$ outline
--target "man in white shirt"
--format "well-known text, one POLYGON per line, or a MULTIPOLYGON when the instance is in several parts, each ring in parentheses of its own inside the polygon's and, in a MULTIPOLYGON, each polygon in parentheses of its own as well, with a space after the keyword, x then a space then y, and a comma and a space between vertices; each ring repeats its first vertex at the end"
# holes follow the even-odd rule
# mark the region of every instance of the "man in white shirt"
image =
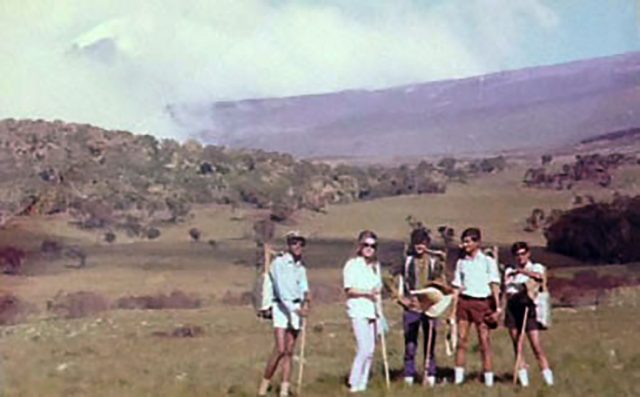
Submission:
POLYGON ((309 289, 306 270, 302 261, 303 248, 306 244, 306 239, 298 232, 290 232, 286 235, 288 251, 274 260, 271 265, 270 276, 273 287, 274 302, 272 307, 274 332, 276 344, 266 366, 263 378, 259 387, 258 396, 267 396, 270 381, 279 365, 282 362, 282 381, 280 391, 280 396, 285 397, 289 395, 292 359, 296 341, 302 325, 302 318, 308 314, 309 306, 309 289))
POLYGON ((480 343, 485 385, 492 386, 494 382, 494 376, 492 368, 492 355, 490 341, 490 328, 496 328, 500 310, 499 291, 501 279, 496 261, 483 253, 480 248, 481 234, 480 230, 476 228, 468 228, 461 234, 462 246, 465 256, 457 261, 452 284, 454 288, 454 314, 458 325, 458 344, 454 372, 455 376, 454 383, 459 384, 464 383, 464 370, 470 325, 474 324, 478 333, 478 339, 480 343))

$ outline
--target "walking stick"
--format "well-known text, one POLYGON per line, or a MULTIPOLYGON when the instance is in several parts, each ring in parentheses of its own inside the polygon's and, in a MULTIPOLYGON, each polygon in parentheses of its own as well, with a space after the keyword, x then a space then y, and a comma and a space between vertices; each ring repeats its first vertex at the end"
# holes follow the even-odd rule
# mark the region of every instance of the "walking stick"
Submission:
MULTIPOLYGON (((385 334, 384 329, 381 329, 380 335, 381 339, 381 345, 382 351, 385 376, 386 386, 388 390, 390 387, 390 379, 389 366, 386 345, 385 334)), ((377 295, 377 300, 378 313, 380 320, 382 317, 382 304, 380 295, 377 295)))
POLYGON ((523 322, 522 323, 520 335, 518 337, 517 345, 516 360, 513 373, 513 384, 515 385, 517 382, 517 373, 519 369, 522 358, 522 354, 524 337, 529 307, 525 307, 523 322))
POLYGON ((425 357, 424 372, 422 385, 427 387, 428 381, 428 373, 429 367, 431 360, 431 352, 433 341, 433 327, 435 323, 432 319, 428 319, 429 328, 428 333, 426 351, 425 357))
POLYGON ((300 396, 302 391, 302 384, 303 374, 305 359, 305 352, 306 330, 306 322, 305 318, 301 318, 301 344, 299 358, 299 368, 297 382, 297 395, 300 396))

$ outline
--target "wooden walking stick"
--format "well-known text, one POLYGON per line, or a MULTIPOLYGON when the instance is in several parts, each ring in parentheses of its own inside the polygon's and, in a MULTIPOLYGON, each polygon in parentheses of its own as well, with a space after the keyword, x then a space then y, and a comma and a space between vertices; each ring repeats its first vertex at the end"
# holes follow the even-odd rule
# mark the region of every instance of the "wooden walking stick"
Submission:
POLYGON ((302 391, 302 386, 303 374, 305 359, 305 352, 306 330, 306 324, 307 322, 305 318, 301 318, 301 342, 299 358, 299 368, 297 382, 297 395, 300 396, 302 391))
MULTIPOLYGON (((385 375, 385 380, 387 389, 391 388, 390 387, 390 376, 388 359, 386 346, 385 333, 383 328, 380 331, 382 354, 383 356, 383 360, 385 375)), ((382 304, 380 294, 377 297, 377 304, 378 318, 382 320, 382 304)), ((382 322, 380 320, 380 326, 382 326, 382 322)))
POLYGON ((525 307, 523 322, 522 323, 520 335, 518 337, 517 345, 516 360, 513 373, 513 384, 515 385, 517 382, 517 375, 522 359, 522 354, 524 337, 526 330, 526 326, 529 307, 525 307))
POLYGON ((422 385, 427 387, 428 383, 428 375, 429 367, 431 360, 431 352, 433 341, 433 328, 435 325, 435 321, 428 319, 429 328, 427 340, 426 352, 425 356, 424 372, 422 385))

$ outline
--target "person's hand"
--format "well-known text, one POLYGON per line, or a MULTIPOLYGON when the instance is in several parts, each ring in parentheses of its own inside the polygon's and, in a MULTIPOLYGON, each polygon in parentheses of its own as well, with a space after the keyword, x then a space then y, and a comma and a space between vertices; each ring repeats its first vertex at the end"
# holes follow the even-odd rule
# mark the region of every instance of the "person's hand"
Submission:
POLYGON ((499 323, 500 321, 502 311, 501 309, 497 309, 497 310, 492 313, 491 312, 490 318, 491 318, 495 321, 499 323))
POLYGON ((409 298, 405 297, 401 297, 397 299, 398 304, 402 306, 403 308, 407 308, 411 305, 411 301, 409 298))
POLYGON ((309 313, 310 310, 308 306, 307 305, 303 305, 300 309, 297 310, 297 314, 301 317, 307 317, 309 313))
POLYGON ((504 324, 505 316, 505 311, 502 310, 498 312, 498 323, 500 324, 504 324))

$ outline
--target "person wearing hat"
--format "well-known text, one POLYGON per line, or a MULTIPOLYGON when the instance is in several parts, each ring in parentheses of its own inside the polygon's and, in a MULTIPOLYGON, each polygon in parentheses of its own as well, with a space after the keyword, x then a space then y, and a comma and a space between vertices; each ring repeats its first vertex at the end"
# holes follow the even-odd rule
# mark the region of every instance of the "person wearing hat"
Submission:
MULTIPOLYGON (((523 326, 535 356, 539 363, 545 383, 550 386, 554 384, 553 375, 546 355, 542 347, 540 339, 540 331, 546 328, 536 309, 536 302, 540 289, 544 290, 546 286, 546 268, 541 264, 532 262, 530 247, 526 242, 519 241, 512 244, 511 251, 516 260, 516 266, 508 268, 505 272, 505 326, 508 330, 513 342, 515 352, 517 357, 519 348, 518 342, 523 326)), ((517 371, 518 380, 523 387, 527 387, 530 383, 526 364, 523 359, 517 371)))
POLYGON ((490 329, 497 326, 497 320, 501 311, 499 298, 501 278, 496 260, 481 252, 481 231, 477 228, 469 228, 464 230, 461 236, 463 255, 456 263, 452 285, 454 289, 454 309, 453 313, 457 322, 458 332, 458 344, 456 352, 454 375, 454 384, 460 384, 464 382, 464 369, 468 344, 468 335, 471 325, 475 325, 478 335, 484 375, 485 386, 493 386, 494 380, 490 339, 490 329))
POLYGON ((298 231, 293 231, 286 234, 287 252, 277 257, 272 261, 269 274, 273 287, 274 303, 272 307, 275 344, 273 351, 267 362, 263 378, 259 387, 258 396, 266 396, 272 378, 279 364, 282 364, 282 381, 280 391, 282 397, 289 396, 290 382, 292 367, 292 359, 297 337, 302 326, 302 318, 308 314, 309 308, 309 290, 306 269, 302 260, 303 249, 306 244, 306 240, 298 231))
POLYGON ((417 374, 415 360, 418 348, 418 340, 420 328, 422 328, 424 344, 423 351, 428 366, 425 370, 427 384, 434 386, 436 381, 436 375, 435 344, 437 320, 427 314, 428 308, 432 310, 431 314, 437 314, 432 311, 439 307, 429 307, 442 301, 442 289, 446 289, 445 265, 441 257, 429 255, 429 248, 431 240, 429 234, 425 228, 418 228, 413 230, 410 237, 411 243, 403 268, 397 276, 397 281, 393 283, 392 289, 403 309, 403 322, 405 349, 404 358, 404 382, 412 385, 417 374), (430 349, 427 358, 427 347, 429 343, 430 349), (416 294, 421 289, 424 293, 416 294))

